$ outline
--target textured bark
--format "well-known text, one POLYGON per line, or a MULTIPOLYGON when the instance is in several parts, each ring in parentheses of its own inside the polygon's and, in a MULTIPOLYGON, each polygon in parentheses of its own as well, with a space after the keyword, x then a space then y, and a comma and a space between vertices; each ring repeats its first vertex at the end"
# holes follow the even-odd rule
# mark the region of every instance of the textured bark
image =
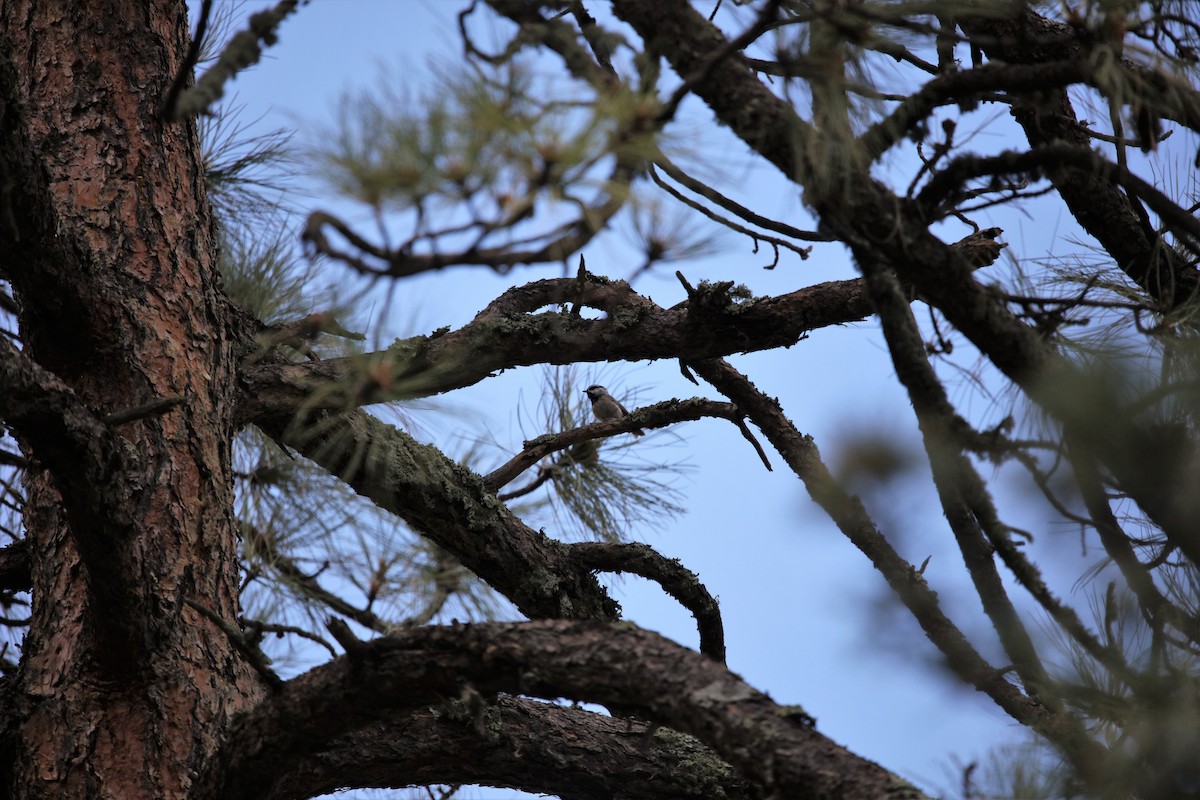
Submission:
MULTIPOLYGON (((0 680, 0 798, 298 798, 342 787, 473 781, 571 796, 913 798, 913 787, 824 737, 800 708, 779 706, 723 668, 723 633, 716 604, 690 572, 643 546, 565 545, 521 522, 495 496, 507 472, 484 479, 355 406, 452 390, 520 365, 668 358, 687 363, 737 404, 662 403, 620 423, 657 425, 700 412, 753 420, 852 541, 872 559, 961 676, 991 696, 1016 719, 1055 742, 1092 785, 1107 754, 1079 725, 991 668, 945 615, 920 575, 895 552, 858 502, 835 485, 813 443, 743 377, 714 356, 791 346, 813 329, 864 318, 873 311, 861 281, 833 282, 758 301, 736 298, 724 284, 688 287, 688 302, 664 310, 619 282, 592 276, 535 282, 507 291, 459 330, 410 339, 357 359, 291 363, 265 346, 246 364, 254 322, 228 305, 218 286, 213 233, 193 124, 163 124, 155 114, 185 50, 184 8, 177 0, 0 0, 0 266, 20 305, 21 348, 0 339, 0 413, 29 461, 24 541, 0 552, 0 590, 32 588, 34 605, 18 673, 0 680), (255 423, 448 551, 536 622, 405 629, 365 644, 331 624, 348 654, 267 692, 229 639, 238 611, 238 568, 229 447, 238 425, 255 423), (696 614, 705 657, 627 624, 597 579, 597 569, 650 576, 696 614), (516 698, 515 694, 603 703, 638 718, 616 719, 516 698), (561 305, 598 309, 601 319, 544 310, 561 305)), ((615 0, 614 7, 738 136, 806 190, 806 201, 822 216, 822 237, 836 235, 861 260, 894 270, 1030 395, 1069 421, 1072 412, 1044 390, 1048 372, 1078 386, 1081 377, 970 274, 1001 251, 993 228, 950 246, 932 235, 917 203, 899 198, 852 158, 830 169, 832 119, 814 128, 740 63, 720 32, 683 0, 615 0)), ((1119 188, 1071 176, 1058 184, 1067 202, 1095 202, 1077 215, 1136 280, 1159 294, 1186 286, 1119 188)), ((1077 80, 1075 53, 1050 39, 1041 51, 1005 53, 1022 64, 940 77, 866 141, 882 151, 952 92, 1037 85, 1037 64, 1057 64, 1054 88, 1077 80)), ((1158 472, 1130 461, 1139 434, 1102 396, 1079 438, 1096 446, 1128 493, 1177 540, 1195 515, 1172 504, 1158 472)), ((1067 109, 1051 120, 1024 119, 1051 145, 1078 139, 1067 109)), ((508 12, 536 22, 534 7, 514 4, 508 12)))
MULTIPOLYGON (((815 730, 814 720, 797 707, 780 706, 742 681, 717 662, 632 625, 553 620, 549 621, 423 627, 356 645, 348 653, 289 682, 282 692, 265 700, 236 724, 222 749, 198 784, 197 799, 248 800, 272 795, 278 781, 308 759, 335 746, 347 733, 421 710, 430 704, 458 696, 466 710, 486 722, 487 705, 497 692, 618 704, 639 710, 646 718, 690 734, 714 750, 768 797, 916 799, 924 796, 903 780, 873 762, 855 755, 815 730)), ((539 792, 554 783, 541 774, 531 774, 520 788, 539 792)), ((458 773, 447 763, 445 780, 453 782, 458 773)))
MULTIPOLYGON (((317 362, 249 364, 240 373, 245 390, 239 415, 248 422, 312 407, 336 409, 390 400, 423 397, 472 385, 501 370, 537 364, 569 364, 583 361, 663 359, 695 360, 792 346, 814 330, 864 320, 873 313, 861 279, 822 282, 784 295, 735 300, 724 285, 699 285, 687 301, 667 310, 631 291, 625 282, 581 287, 577 279, 549 279, 511 288, 481 311, 472 322, 455 331, 397 341, 386 350, 351 358, 335 358, 317 362), (589 319, 559 312, 534 313, 550 304, 580 304, 606 312, 603 319, 589 319)), ((1003 246, 995 241, 1001 230, 993 227, 968 236, 953 245, 975 269, 993 264, 1003 246)))
POLYGON ((589 569, 570 556, 568 546, 528 527, 499 502, 480 476, 453 462, 434 447, 417 442, 407 434, 361 411, 342 415, 318 414, 305 425, 290 424, 287 419, 262 420, 263 430, 282 444, 296 449, 384 509, 406 520, 412 527, 448 551, 531 618, 618 619, 619 607, 606 593, 589 569))
POLYGON ((550 304, 578 302, 575 279, 550 279, 510 289, 464 327, 451 332, 396 341, 389 349, 357 358, 337 358, 319 362, 248 365, 241 375, 246 390, 240 416, 250 421, 303 408, 341 408, 391 400, 429 396, 475 384, 500 370, 537 364, 567 364, 590 361, 680 358, 690 360, 791 346, 814 330, 864 319, 872 313, 860 280, 831 281, 779 296, 735 302, 724 292, 713 289, 707 301, 666 309, 630 291, 583 304, 606 311, 609 316, 598 320, 556 312, 532 313, 550 304))
POLYGON ((348 788, 394 788, 415 784, 434 784, 459 781, 500 787, 532 789, 575 800, 610 800, 615 797, 644 797, 656 800, 739 800, 758 796, 731 769, 691 737, 638 721, 607 717, 587 711, 502 696, 486 702, 459 701, 367 727, 334 741, 328 748, 304 760, 292 774, 282 779, 269 796, 273 800, 301 798, 348 788))
POLYGON ((229 450, 233 415, 234 362, 217 281, 214 243, 193 124, 165 126, 153 115, 187 45, 185 9, 181 3, 104 0, 74 4, 8 0, 0 6, 0 98, 5 122, 0 154, 6 180, 23 188, 19 201, 7 205, 0 255, 20 306, 23 358, 36 362, 39 386, 78 404, 73 412, 96 437, 50 438, 35 412, 11 420, 30 460, 25 521, 33 591, 32 621, 12 695, 19 727, 9 729, 3 748, 3 793, 18 798, 170 798, 186 796, 193 773, 213 749, 231 714, 255 696, 256 687, 224 634, 183 604, 190 598, 231 619, 237 608, 237 567, 229 450), (183 397, 186 403, 165 413, 107 426, 104 417, 165 397, 183 397))

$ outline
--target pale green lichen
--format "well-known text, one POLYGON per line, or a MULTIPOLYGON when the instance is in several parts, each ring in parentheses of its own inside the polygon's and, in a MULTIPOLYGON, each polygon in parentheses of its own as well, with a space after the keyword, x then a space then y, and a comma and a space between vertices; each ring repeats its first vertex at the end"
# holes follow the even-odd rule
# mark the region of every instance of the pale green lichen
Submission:
POLYGON ((688 796, 701 796, 715 800, 728 800, 732 797, 745 797, 743 793, 735 791, 732 796, 726 788, 740 788, 741 782, 732 768, 701 745, 695 738, 669 728, 659 728, 653 732, 654 746, 664 752, 664 761, 674 765, 670 779, 683 790, 681 794, 688 796))

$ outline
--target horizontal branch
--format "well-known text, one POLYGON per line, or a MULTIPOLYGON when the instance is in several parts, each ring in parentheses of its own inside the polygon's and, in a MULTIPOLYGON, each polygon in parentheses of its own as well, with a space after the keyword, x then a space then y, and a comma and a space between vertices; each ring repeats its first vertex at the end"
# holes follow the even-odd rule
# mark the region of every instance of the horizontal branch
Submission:
MULTIPOLYGON (((418 628, 356 645, 353 652, 298 677, 239 719, 197 783, 196 798, 264 798, 278 779, 296 772, 313 756, 348 734, 458 696, 484 714, 497 692, 635 707, 645 718, 697 737, 767 795, 784 797, 863 798, 920 798, 916 789, 889 771, 844 749, 815 730, 812 718, 796 708, 782 707, 713 661, 651 632, 632 626, 585 622, 547 621, 418 628)), ((546 790, 538 771, 531 771, 517 788, 537 792, 546 790)))
POLYGON ((868 160, 873 161, 906 136, 940 106, 972 100, 984 93, 998 91, 1030 91, 1062 87, 1085 80, 1090 73, 1081 61, 1042 62, 1035 65, 989 64, 971 69, 941 74, 927 82, 917 91, 909 95, 885 118, 873 124, 858 138, 868 160))
MULTIPOLYGON (((624 281, 614 281, 582 271, 579 277, 541 280, 508 289, 461 329, 395 341, 388 349, 357 356, 302 363, 246 363, 239 372, 243 394, 238 417, 245 422, 313 409, 344 410, 374 403, 423 397, 470 386, 503 370, 521 366, 624 360, 667 359, 689 361, 792 346, 814 330, 864 320, 873 313, 861 279, 825 282, 779 296, 742 300, 732 295, 727 284, 700 284, 685 302, 667 310, 638 294, 624 281), (603 319, 585 319, 576 313, 580 305, 605 312, 603 319), (571 311, 538 311, 548 306, 572 307, 571 311)), ((996 241, 1002 230, 990 227, 952 244, 974 269, 993 264, 1004 245, 996 241)))
POLYGON ((686 400, 669 400, 639 409, 620 419, 598 422, 555 434, 547 434, 525 442, 523 450, 503 465, 485 477, 485 484, 493 491, 499 490, 546 456, 587 441, 643 428, 660 428, 679 422, 697 420, 706 417, 717 417, 737 422, 742 416, 735 405, 696 398, 686 400))
POLYGON ((835 281, 808 287, 788 294, 743 302, 712 294, 700 309, 695 302, 668 310, 632 292, 624 282, 606 282, 591 275, 584 285, 574 278, 542 280, 507 291, 471 322, 458 330, 399 340, 386 350, 359 356, 306 363, 250 364, 240 370, 244 393, 240 415, 244 422, 309 408, 344 409, 372 403, 427 396, 470 386, 502 370, 520 366, 623 360, 678 359, 692 360, 791 346, 813 330, 864 319, 872 313, 860 280, 835 281), (605 319, 588 319, 561 311, 533 312, 548 305, 577 303, 607 311, 605 319))
POLYGON ((464 699, 422 710, 347 734, 281 778, 270 800, 294 800, 356 788, 392 788, 404 785, 473 784, 516 789, 530 786, 535 775, 539 793, 582 800, 642 799, 711 800, 748 800, 752 795, 730 768, 693 738, 636 720, 612 718, 583 710, 502 695, 472 710, 464 699))

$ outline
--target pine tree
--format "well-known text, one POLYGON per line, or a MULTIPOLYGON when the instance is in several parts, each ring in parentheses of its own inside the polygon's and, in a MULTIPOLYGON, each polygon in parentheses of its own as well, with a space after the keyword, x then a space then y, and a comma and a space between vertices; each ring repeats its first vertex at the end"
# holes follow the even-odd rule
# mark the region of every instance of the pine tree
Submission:
POLYGON ((193 41, 183 3, 5 1, 0 7, 0 410, 4 422, 0 581, 6 636, 0 694, 0 798, 286 798, 350 788, 482 784, 571 797, 921 797, 918 788, 827 738, 803 708, 780 705, 728 670, 719 606, 696 574, 638 540, 645 523, 686 504, 665 479, 673 466, 630 467, 631 431, 679 431, 705 416, 729 422, 769 469, 782 463, 881 575, 955 678, 987 696, 1037 741, 1039 757, 963 790, 1168 799, 1195 795, 1200 675, 1196 325, 1200 232, 1194 186, 1161 179, 1175 157, 1198 158, 1200 14, 1190 1, 1053 4, 786 0, 694 6, 684 0, 615 0, 603 11, 580 2, 495 0, 463 10, 465 68, 445 71, 427 95, 401 89, 351 97, 308 166, 379 222, 374 232, 330 212, 309 213, 295 236, 264 166, 288 154, 286 135, 243 141, 227 115, 201 129, 232 76, 254 62, 304 7, 282 0, 224 36, 206 0, 193 41), (836 473, 781 405, 728 359, 793 346, 815 331, 864 320, 878 326, 923 438, 915 458, 893 440, 864 438, 836 473), (509 276, 512 284, 465 325, 413 334, 379 348, 354 302, 330 303, 311 287, 349 273, 376 287, 448 267, 447 287, 480 269, 509 276), (932 484, 990 632, 969 631, 854 486, 903 471, 932 484), (425 401, 536 364, 547 366, 533 437, 502 459, 483 437, 469 453, 421 443, 411 432, 425 401), (778 267, 827 252, 849 253, 860 277, 757 297, 752 280, 680 281, 683 302, 666 308, 638 291, 641 277, 723 247, 731 230, 778 267), (1056 594, 988 475, 1022 469, 1031 488, 1094 549, 1085 609, 1056 594), (675 135, 700 120, 723 132, 802 194, 810 225, 747 206, 675 135), (668 399, 598 422, 582 400, 590 363, 661 360, 726 399, 668 399), (625 622, 599 573, 647 576, 697 618, 699 653, 625 622), (1050 198, 1074 218, 1081 236, 1047 259, 1004 242, 987 214, 1050 198), (1000 418, 985 426, 958 406, 946 374, 965 363, 999 386, 1000 418), (622 278, 599 267, 590 247, 626 225, 643 256, 622 278), (471 35, 479 15, 510 33, 507 45, 490 52, 471 35), (306 670, 284 678, 274 637, 296 644, 306 670), (998 112, 1013 119, 1021 140, 975 137, 998 112), (562 276, 525 282, 523 268, 570 264, 562 276))

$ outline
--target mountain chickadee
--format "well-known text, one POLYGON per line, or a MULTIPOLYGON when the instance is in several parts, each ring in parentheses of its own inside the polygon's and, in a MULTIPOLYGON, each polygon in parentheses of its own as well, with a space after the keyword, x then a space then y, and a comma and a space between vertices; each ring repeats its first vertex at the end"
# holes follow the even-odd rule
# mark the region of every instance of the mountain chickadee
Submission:
MULTIPOLYGON (((585 391, 591 402, 594 415, 599 420, 603 421, 621 418, 628 415, 627 409, 619 402, 609 394, 605 387, 598 385, 591 385, 585 391)), ((639 437, 645 435, 642 430, 631 430, 632 436, 639 437)))

